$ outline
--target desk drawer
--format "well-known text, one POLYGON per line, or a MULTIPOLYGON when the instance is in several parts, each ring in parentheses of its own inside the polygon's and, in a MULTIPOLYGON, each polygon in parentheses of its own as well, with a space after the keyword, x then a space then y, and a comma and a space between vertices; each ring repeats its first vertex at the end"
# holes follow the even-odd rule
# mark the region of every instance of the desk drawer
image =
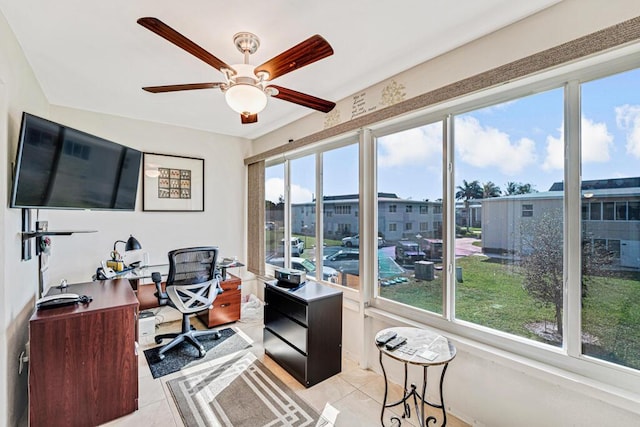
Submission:
POLYGON ((308 329, 300 324, 295 322, 278 311, 273 309, 270 305, 265 307, 264 316, 264 323, 266 328, 280 336, 306 354, 308 352, 307 339, 308 329))
POLYGON ((286 313, 290 317, 305 325, 308 325, 307 309, 307 305, 294 299, 281 294, 278 291, 265 287, 265 300, 267 307, 270 307, 282 313, 286 313))
POLYGON ((198 313, 198 317, 210 328, 219 325, 234 322, 240 319, 241 297, 241 293, 238 289, 234 291, 226 291, 216 297, 213 303, 213 308, 202 312, 198 313))
POLYGON ((306 356, 302 354, 282 340, 277 336, 265 328, 263 334, 263 344, 267 355, 268 355, 299 381, 306 386, 308 386, 307 375, 307 364, 308 360, 306 356))

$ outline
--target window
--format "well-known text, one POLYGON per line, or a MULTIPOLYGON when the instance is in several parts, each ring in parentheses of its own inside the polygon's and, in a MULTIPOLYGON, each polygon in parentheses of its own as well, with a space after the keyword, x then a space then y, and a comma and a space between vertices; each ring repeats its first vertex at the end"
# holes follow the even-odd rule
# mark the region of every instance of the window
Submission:
POLYGON ((285 198, 284 163, 281 163, 265 168, 265 256, 267 263, 272 257, 277 257, 280 245, 284 238, 284 220, 285 198))
POLYGON ((640 156, 640 140, 636 137, 640 131, 640 70, 634 70, 582 84, 582 173, 583 185, 598 185, 597 196, 605 198, 616 198, 616 202, 608 201, 603 202, 603 219, 610 221, 615 218, 616 222, 584 223, 582 229, 583 238, 597 239, 601 242, 606 241, 606 251, 599 251, 598 256, 582 255, 582 280, 585 285, 582 296, 582 352, 587 355, 640 370, 640 320, 637 315, 640 310, 640 272, 640 224, 638 220, 640 185, 637 181, 640 156), (591 130, 601 128, 604 132, 596 136, 591 130), (601 145, 603 139, 609 142, 605 145, 601 145))
POLYGON ((554 189, 562 186, 564 175, 563 139, 558 130, 563 124, 564 90, 559 88, 466 113, 454 117, 455 176, 456 180, 455 197, 461 209, 456 212, 455 264, 457 271, 455 298, 456 318, 554 346, 562 346, 563 304, 563 215, 564 192, 554 189), (533 189, 541 189, 535 195, 533 189))
POLYGON ((636 201, 629 201, 628 204, 628 220, 631 221, 639 221, 640 219, 640 202, 636 201))
POLYGON ((619 221, 626 221, 627 219, 627 203, 625 202, 615 202, 615 213, 616 215, 615 219, 619 221))
POLYGON ((590 210, 590 220, 594 221, 598 221, 601 220, 602 216, 601 214, 602 204, 601 202, 591 202, 590 204, 589 202, 590 210))
POLYGON ((603 220, 607 220, 610 221, 614 220, 614 215, 615 211, 614 206, 614 202, 603 202, 603 220))
MULTIPOLYGON (((610 363, 640 370, 640 293, 640 179, 637 172, 640 149, 636 137, 640 132, 640 69, 585 82, 581 80, 585 74, 591 79, 602 70, 601 66, 584 73, 578 72, 480 99, 465 100, 448 111, 433 108, 400 131, 400 120, 387 129, 383 124, 361 137, 375 148, 375 160, 363 152, 362 159, 377 168, 364 174, 359 186, 358 144, 321 152, 323 171, 316 171, 324 196, 317 196, 323 212, 320 235, 308 243, 309 253, 318 263, 340 272, 340 284, 352 289, 360 289, 360 250, 358 214, 358 189, 377 185, 377 211, 362 210, 363 224, 377 224, 377 232, 383 240, 369 274, 377 273, 377 281, 365 284, 372 306, 425 323, 437 316, 439 327, 516 354, 551 363, 561 368, 571 365, 580 373, 607 382, 607 376, 620 379, 624 371, 610 367, 610 363), (433 263, 433 269, 415 269, 418 259, 433 263), (449 136, 442 131, 452 125, 454 130, 449 136), (415 127, 416 120, 430 124, 415 127), (581 133, 570 133, 580 124, 581 133), (443 170, 442 165, 451 165, 453 170, 443 170), (565 300, 573 309, 565 311, 565 300)), ((266 195, 272 209, 265 220, 265 229, 280 241, 283 187, 266 195)), ((277 164, 266 178, 285 176, 277 164)), ((309 218, 300 225, 316 223, 309 218)))
POLYGON ((351 206, 347 205, 336 205, 335 208, 335 214, 338 215, 346 215, 351 214, 351 206))
POLYGON ((429 271, 414 269, 415 262, 427 260, 426 247, 427 239, 436 238, 435 231, 427 231, 428 221, 423 221, 420 225, 420 231, 414 229, 415 216, 409 214, 413 212, 413 205, 405 202, 409 200, 442 200, 442 165, 443 123, 439 121, 427 125, 377 137, 377 177, 379 201, 382 193, 387 197, 391 194, 398 198, 398 203, 389 206, 391 217, 380 208, 378 214, 378 229, 387 244, 378 250, 378 295, 384 299, 409 305, 413 307, 442 314, 443 277, 442 260, 435 261, 429 271), (405 215, 394 215, 396 204, 405 205, 405 215))
POLYGON ((338 224, 338 229, 339 233, 345 235, 350 234, 350 224, 338 224))
POLYGON ((322 177, 325 209, 330 203, 331 210, 327 209, 323 221, 323 231, 322 262, 324 266, 338 276, 337 282, 351 289, 358 290, 360 286, 360 265, 358 259, 359 237, 359 220, 358 215, 348 215, 357 210, 359 195, 359 171, 358 164, 359 152, 357 143, 323 152, 323 170, 322 177), (351 260, 348 266, 343 262, 337 262, 329 260, 331 256, 348 247, 356 253, 355 260, 351 260), (332 217, 331 212, 336 213, 332 217))

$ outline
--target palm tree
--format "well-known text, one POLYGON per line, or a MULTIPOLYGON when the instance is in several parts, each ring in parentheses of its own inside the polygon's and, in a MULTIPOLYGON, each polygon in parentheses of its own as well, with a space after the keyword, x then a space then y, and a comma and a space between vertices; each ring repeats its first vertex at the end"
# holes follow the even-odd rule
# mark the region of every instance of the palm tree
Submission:
POLYGON ((463 184, 457 187, 458 191, 456 192, 455 196, 457 200, 463 200, 465 209, 467 213, 467 223, 466 225, 467 231, 468 233, 471 221, 471 211, 469 208, 469 201, 473 199, 481 199, 483 196, 483 189, 480 185, 478 179, 470 182, 463 180, 463 184))
POLYGON ((500 187, 495 184, 491 181, 489 181, 483 184, 483 191, 482 198, 485 198, 498 197, 501 195, 501 191, 500 187))
POLYGON ((525 183, 525 184, 518 182, 507 182, 505 191, 504 192, 504 196, 527 194, 532 193, 536 191, 530 183, 525 183))

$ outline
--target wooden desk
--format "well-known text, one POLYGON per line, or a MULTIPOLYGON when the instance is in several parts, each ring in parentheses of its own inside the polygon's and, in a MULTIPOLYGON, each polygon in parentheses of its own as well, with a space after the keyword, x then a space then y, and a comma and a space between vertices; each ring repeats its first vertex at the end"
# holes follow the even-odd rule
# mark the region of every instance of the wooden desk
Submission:
MULTIPOLYGON (((29 404, 30 426, 96 426, 135 411, 138 407, 138 362, 136 350, 138 302, 128 280, 119 279, 69 285, 66 292, 91 296, 94 300, 88 304, 80 304, 36 311, 30 319, 29 404)), ((53 288, 47 294, 61 293, 59 289, 53 288)))
MULTIPOLYGON (((220 282, 223 293, 218 295, 213 304, 213 308, 199 313, 198 316, 204 323, 209 328, 236 321, 240 319, 241 298, 241 279, 227 272, 227 279, 220 282)), ((140 310, 144 310, 158 307, 158 298, 155 296, 156 288, 153 283, 143 284, 137 283, 137 297, 140 303, 140 310)), ((161 286, 165 289, 164 281, 161 286)))

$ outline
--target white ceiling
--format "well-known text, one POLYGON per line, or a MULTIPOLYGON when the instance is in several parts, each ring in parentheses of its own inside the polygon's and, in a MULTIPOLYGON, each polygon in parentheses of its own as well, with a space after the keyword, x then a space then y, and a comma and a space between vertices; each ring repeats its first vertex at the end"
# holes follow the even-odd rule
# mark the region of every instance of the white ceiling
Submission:
POLYGON ((316 33, 321 35, 334 47, 334 55, 276 79, 275 84, 336 102, 386 78, 525 17, 555 3, 560 0, 400 0, 396 1, 348 0, 306 1, 302 0, 236 1, 194 0, 108 0, 98 1, 76 0, 0 0, 0 8, 14 32, 46 96, 51 104, 204 130, 254 139, 308 114, 314 110, 272 98, 256 124, 241 125, 239 116, 226 105, 223 94, 217 89, 155 94, 142 91, 141 86, 223 81, 223 76, 218 71, 136 23, 139 17, 150 16, 158 18, 223 61, 231 65, 242 62, 242 56, 232 43, 233 34, 248 30, 260 37, 261 45, 249 62, 258 65, 316 33))

